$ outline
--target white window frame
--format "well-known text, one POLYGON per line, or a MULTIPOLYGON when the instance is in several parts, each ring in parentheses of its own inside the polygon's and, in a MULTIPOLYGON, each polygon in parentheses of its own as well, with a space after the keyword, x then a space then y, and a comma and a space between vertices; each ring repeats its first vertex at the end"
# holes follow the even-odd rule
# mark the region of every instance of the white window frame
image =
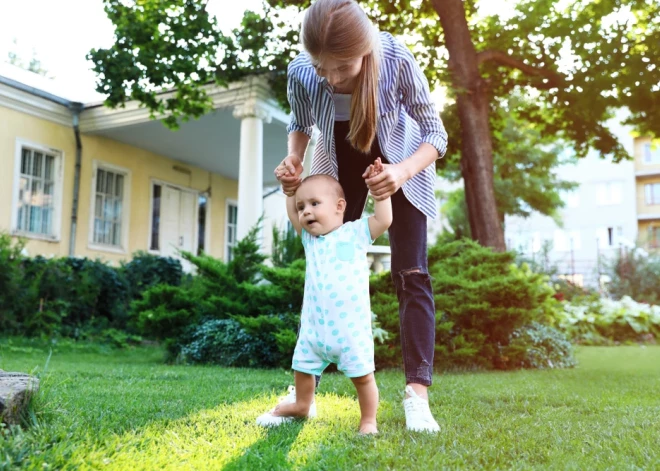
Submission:
POLYGON ((648 183, 644 185, 644 192, 645 196, 644 199, 646 206, 653 206, 660 205, 660 200, 656 201, 653 196, 654 194, 653 190, 656 185, 660 186, 660 182, 651 182, 653 183, 648 183))
POLYGON ((12 200, 11 225, 11 234, 23 237, 30 239, 43 240, 51 242, 61 242, 62 211, 64 174, 65 156, 63 151, 21 138, 16 138, 15 144, 14 179, 12 200), (18 229, 18 211, 21 173, 22 153, 23 148, 28 148, 33 151, 40 152, 55 156, 53 172, 54 177, 53 202, 53 209, 51 233, 48 235, 29 232, 18 229))
POLYGON ((132 175, 130 170, 125 168, 121 167, 98 160, 93 160, 92 165, 92 174, 90 196, 90 206, 88 240, 88 247, 90 250, 101 251, 120 254, 127 254, 129 251, 129 232, 131 201, 131 187, 132 175), (113 173, 122 175, 124 178, 124 183, 122 204, 121 231, 121 242, 119 246, 105 245, 94 241, 94 226, 96 210, 96 201, 97 179, 98 170, 105 170, 113 173))
MULTIPOLYGON (((204 192, 195 189, 175 184, 167 181, 154 178, 151 178, 150 181, 148 197, 149 199, 149 207, 148 220, 149 220, 147 237, 146 242, 147 252, 154 255, 162 256, 162 248, 160 244, 158 250, 151 249, 151 245, 153 225, 153 189, 155 185, 161 185, 161 218, 162 216, 162 205, 163 187, 168 186, 184 192, 192 193, 195 198, 195 224, 193 238, 193 248, 190 253, 196 254, 198 250, 198 221, 197 217, 199 210, 199 195, 204 192)), ((207 216, 207 226, 206 230, 208 231, 208 213, 207 216)), ((206 200, 210 202, 210 197, 206 200)), ((159 238, 160 236, 160 227, 159 229, 159 238)))
MULTIPOLYGON (((226 199, 225 210, 225 229, 224 252, 224 258, 226 262, 230 262, 229 255, 229 251, 230 247, 229 242, 229 227, 230 223, 229 220, 230 212, 229 210, 230 206, 235 206, 238 213, 238 201, 231 199, 226 199)), ((238 236, 237 231, 238 221, 236 223, 235 238, 234 245, 238 240, 238 236)))

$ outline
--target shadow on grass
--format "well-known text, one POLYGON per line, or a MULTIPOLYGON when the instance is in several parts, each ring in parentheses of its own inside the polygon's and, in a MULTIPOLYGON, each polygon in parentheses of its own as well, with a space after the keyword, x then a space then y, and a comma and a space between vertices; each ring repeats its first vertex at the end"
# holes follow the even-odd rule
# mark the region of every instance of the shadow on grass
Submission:
POLYGON ((291 469, 292 465, 289 459, 289 454, 305 425, 306 421, 300 420, 278 427, 272 427, 265 430, 265 435, 257 441, 244 450, 243 454, 236 457, 224 466, 222 470, 229 471, 258 470, 270 470, 291 469))

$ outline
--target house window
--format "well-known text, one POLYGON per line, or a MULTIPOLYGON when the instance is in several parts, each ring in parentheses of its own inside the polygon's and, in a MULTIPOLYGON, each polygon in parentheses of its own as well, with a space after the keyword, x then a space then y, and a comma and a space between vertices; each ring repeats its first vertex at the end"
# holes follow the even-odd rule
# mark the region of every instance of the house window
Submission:
POLYGON ((233 257, 233 251, 236 245, 237 241, 237 215, 238 209, 237 204, 232 202, 227 202, 227 212, 226 235, 226 258, 227 262, 231 261, 233 257))
POLYGON ((122 248, 125 212, 125 192, 127 188, 127 178, 128 172, 109 167, 97 165, 94 184, 93 217, 93 226, 92 243, 117 248, 122 248))
POLYGON ((60 176, 61 155, 34 146, 19 144, 17 181, 18 193, 14 228, 17 233, 40 236, 55 239, 59 237, 59 230, 56 215, 57 208, 56 199, 61 181, 60 176))
POLYGON ((643 147, 643 162, 646 164, 656 164, 660 163, 660 146, 655 146, 651 143, 646 143, 643 147))
POLYGON ((621 239, 623 235, 623 226, 613 226, 609 227, 598 229, 596 233, 596 236, 599 248, 609 248, 613 247, 618 244, 621 239))
POLYGON ((660 248, 660 226, 648 226, 648 244, 650 248, 660 248))
POLYGON ((597 187, 597 201, 598 205, 611 205, 620 204, 622 200, 622 182, 618 182, 609 182, 599 183, 597 187))
POLYGON ((660 183, 654 183, 650 184, 645 184, 645 201, 647 205, 660 205, 660 183))
POLYGON ((151 227, 150 250, 159 251, 159 237, 160 221, 161 199, 162 186, 158 184, 154 184, 152 187, 152 204, 151 227))

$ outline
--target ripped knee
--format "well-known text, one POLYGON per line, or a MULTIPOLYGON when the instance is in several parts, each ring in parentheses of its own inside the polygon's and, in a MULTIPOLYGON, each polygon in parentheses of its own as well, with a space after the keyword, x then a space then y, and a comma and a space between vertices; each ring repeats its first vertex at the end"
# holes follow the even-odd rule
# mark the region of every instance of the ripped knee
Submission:
POLYGON ((411 267, 413 268, 403 269, 397 272, 397 276, 400 278, 401 286, 405 291, 406 287, 406 279, 415 276, 421 276, 425 281, 430 279, 428 272, 422 271, 422 267, 411 267))

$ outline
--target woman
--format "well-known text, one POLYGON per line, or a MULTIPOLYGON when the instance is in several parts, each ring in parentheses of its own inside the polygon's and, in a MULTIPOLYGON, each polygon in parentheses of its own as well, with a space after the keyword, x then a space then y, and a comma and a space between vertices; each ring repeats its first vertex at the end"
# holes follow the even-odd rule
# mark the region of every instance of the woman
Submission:
POLYGON ((427 389, 432 383, 433 357, 435 341, 435 311, 427 261, 427 218, 435 218, 437 210, 434 192, 436 178, 434 162, 446 151, 447 135, 430 96, 428 83, 410 51, 390 34, 378 32, 354 0, 317 0, 305 14, 301 35, 305 51, 295 58, 288 66, 288 97, 292 111, 288 134, 288 155, 274 171, 286 195, 292 195, 301 182, 302 162, 315 124, 320 131, 310 174, 329 174, 338 179, 344 189, 347 203, 345 221, 356 220, 361 216, 369 190, 377 201, 392 196, 393 222, 389 230, 391 250, 391 270, 399 302, 401 339, 406 382, 404 404, 407 429, 436 432, 440 429, 429 410, 427 389), (382 172, 369 179, 366 169, 378 156, 386 163, 382 172))

